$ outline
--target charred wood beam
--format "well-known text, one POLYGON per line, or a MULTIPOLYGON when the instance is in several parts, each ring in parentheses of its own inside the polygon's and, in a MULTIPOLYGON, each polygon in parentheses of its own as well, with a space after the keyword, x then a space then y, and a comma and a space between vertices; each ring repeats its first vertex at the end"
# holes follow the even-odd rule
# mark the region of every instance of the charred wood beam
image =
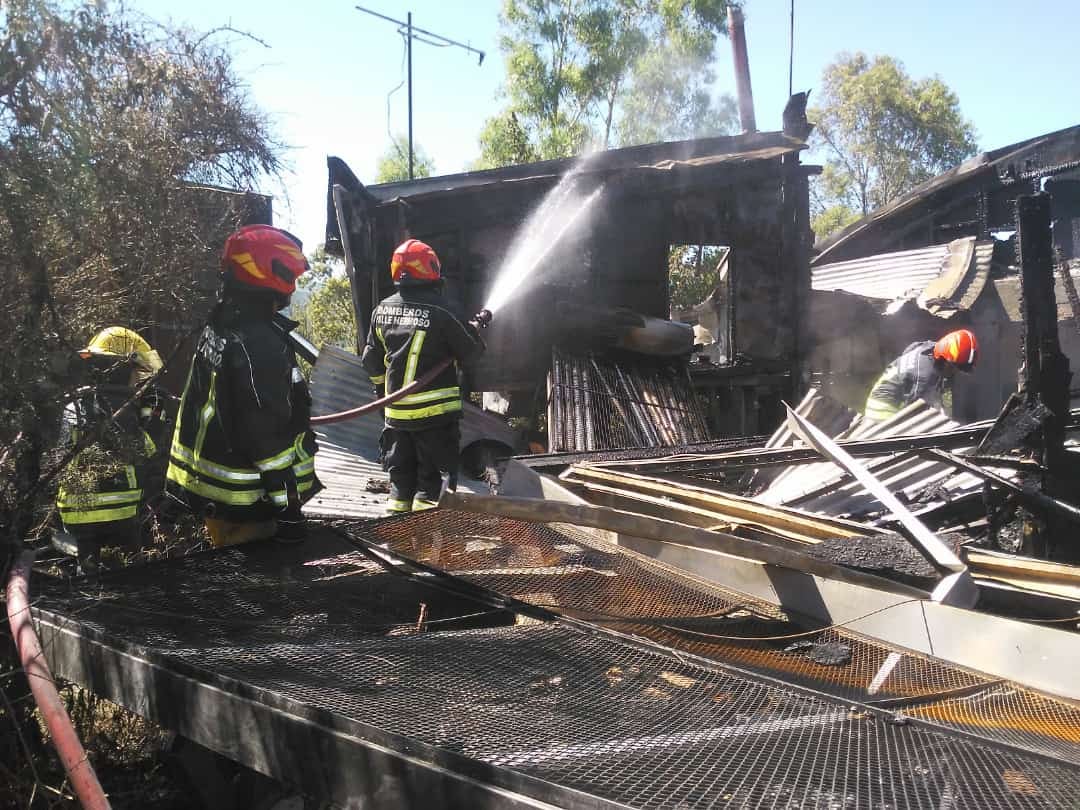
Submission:
POLYGON ((1021 391, 1027 404, 1043 403, 1051 413, 1043 426, 1037 449, 1041 455, 1043 464, 1052 469, 1061 467, 1065 426, 1069 408, 1069 384, 1071 377, 1068 360, 1061 351, 1058 334, 1057 311, 1055 295, 1050 196, 1041 194, 1019 196, 1016 207, 1018 262, 1021 270, 1022 308, 1024 319, 1023 346, 1024 364, 1020 372, 1021 391))
POLYGON ((1080 509, 1069 504, 1046 495, 1032 485, 1008 479, 962 457, 940 449, 927 449, 920 452, 923 454, 944 462, 1013 492, 1029 504, 1047 511, 1074 523, 1080 523, 1080 509))

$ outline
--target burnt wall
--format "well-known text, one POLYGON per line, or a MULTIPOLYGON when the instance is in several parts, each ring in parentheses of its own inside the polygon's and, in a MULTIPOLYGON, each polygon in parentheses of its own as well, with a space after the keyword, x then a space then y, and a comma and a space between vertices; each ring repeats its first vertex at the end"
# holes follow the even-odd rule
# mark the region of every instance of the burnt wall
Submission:
MULTIPOLYGON (((468 370, 473 390, 535 390, 546 378, 552 347, 566 337, 559 315, 565 304, 599 307, 624 307, 655 317, 668 318, 668 252, 671 244, 698 242, 732 246, 736 264, 733 280, 736 349, 756 360, 790 362, 797 352, 799 290, 809 284, 808 262, 790 244, 798 202, 784 196, 783 167, 779 158, 744 163, 652 168, 584 176, 578 181, 583 194, 604 183, 605 189, 587 222, 545 259, 529 292, 501 310, 487 334, 488 352, 468 370)), ((557 179, 549 176, 384 203, 376 209, 376 268, 387 268, 394 245, 411 236, 428 241, 441 256, 449 296, 469 315, 483 305, 515 235, 557 179)), ((392 293, 388 273, 381 269, 380 297, 392 293)))

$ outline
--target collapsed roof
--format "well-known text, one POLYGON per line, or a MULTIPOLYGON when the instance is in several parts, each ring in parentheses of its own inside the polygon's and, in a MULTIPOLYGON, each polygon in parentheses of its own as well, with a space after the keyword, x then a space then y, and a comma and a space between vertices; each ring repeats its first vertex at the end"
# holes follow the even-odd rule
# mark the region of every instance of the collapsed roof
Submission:
POLYGON ((1015 227, 1013 206, 1017 195, 1034 192, 1042 178, 1076 177, 1080 172, 1080 129, 1078 125, 980 154, 920 185, 819 243, 813 265, 827 264, 885 252, 938 244, 966 235, 988 240, 994 230, 1011 230, 1015 227))

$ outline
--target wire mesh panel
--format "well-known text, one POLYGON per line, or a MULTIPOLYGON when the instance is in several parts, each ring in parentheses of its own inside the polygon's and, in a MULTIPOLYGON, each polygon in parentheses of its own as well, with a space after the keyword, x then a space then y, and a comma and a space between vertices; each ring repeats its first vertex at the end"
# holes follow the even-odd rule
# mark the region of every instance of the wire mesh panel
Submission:
POLYGON ((554 452, 591 451, 609 448, 640 448, 683 445, 707 440, 709 432, 684 368, 668 364, 631 364, 604 358, 594 354, 577 355, 555 348, 553 352, 548 425, 550 449, 554 452))
POLYGON ((340 538, 322 530, 300 549, 255 544, 104 575, 99 581, 49 587, 37 607, 178 662, 486 764, 637 808, 760 807, 1064 807, 1080 795, 1077 743, 1068 739, 1076 718, 1064 704, 945 666, 929 659, 906 655, 879 696, 918 696, 926 713, 943 686, 985 687, 986 708, 940 699, 932 727, 853 701, 866 695, 866 677, 888 650, 830 630, 852 660, 833 649, 834 661, 813 651, 787 651, 792 642, 691 640, 686 631, 771 638, 796 630, 784 615, 630 553, 604 547, 570 527, 523 523, 436 510, 400 519, 353 525, 340 538), (592 621, 592 626, 515 613, 477 585, 592 621), (598 630, 603 624, 672 644, 668 647, 635 641, 598 630), (379 563, 369 544, 385 544, 399 564, 379 563), (457 572, 454 577, 418 570, 405 557, 457 572), (818 694, 765 677, 776 675, 824 689, 818 694), (990 699, 1014 702, 1005 723, 990 699), (715 665, 688 655, 689 651, 717 659, 715 665))
POLYGON ((662 563, 602 541, 577 528, 440 510, 439 514, 373 524, 365 533, 400 553, 506 595, 580 619, 653 640, 670 647, 847 700, 888 705, 911 715, 999 741, 1019 744, 1080 763, 1080 708, 916 653, 900 652, 839 628, 815 629, 796 624, 774 606, 693 578, 662 563))

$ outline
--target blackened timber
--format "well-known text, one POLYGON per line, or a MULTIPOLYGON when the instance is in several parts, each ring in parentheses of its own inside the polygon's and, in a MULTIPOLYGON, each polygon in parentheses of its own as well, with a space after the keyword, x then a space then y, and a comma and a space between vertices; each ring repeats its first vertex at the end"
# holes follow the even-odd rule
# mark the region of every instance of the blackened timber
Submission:
POLYGON ((1061 352, 1057 326, 1057 308, 1055 298, 1050 196, 1041 194, 1020 196, 1017 201, 1017 248, 1021 272, 1022 302, 1024 318, 1024 367, 1021 371, 1022 389, 1029 403, 1041 402, 1051 411, 1051 417, 1043 424, 1041 448, 1044 466, 1059 467, 1063 450, 1065 420, 1068 414, 1070 373, 1067 359, 1061 352))
POLYGON ((938 449, 927 449, 924 453, 1009 490, 1020 496, 1022 500, 1053 513, 1074 523, 1080 523, 1080 509, 1046 495, 1031 486, 1008 479, 954 454, 938 449))

